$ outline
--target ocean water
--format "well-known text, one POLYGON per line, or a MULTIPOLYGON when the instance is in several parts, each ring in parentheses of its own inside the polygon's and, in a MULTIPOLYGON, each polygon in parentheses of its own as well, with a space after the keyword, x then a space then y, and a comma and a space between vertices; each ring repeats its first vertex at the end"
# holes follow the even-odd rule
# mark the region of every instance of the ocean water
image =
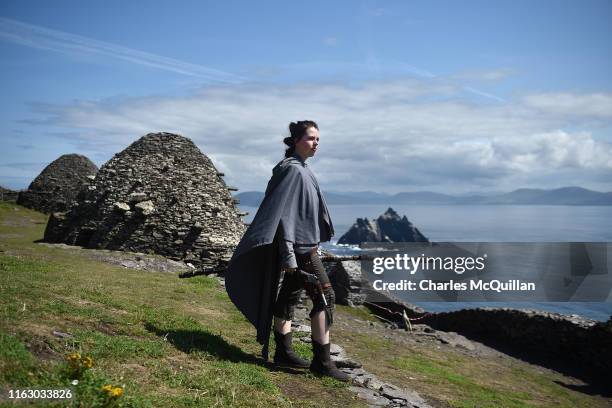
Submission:
MULTIPOLYGON (((430 241, 450 242, 612 242, 612 206, 562 206, 540 205, 393 205, 393 209, 401 216, 406 215, 409 221, 423 233, 430 241)), ((511 307, 519 309, 534 309, 569 314, 575 314, 604 322, 612 316, 612 302, 507 302, 423 302, 416 304, 427 310, 434 311, 446 311, 478 307, 511 307)), ((349 248, 335 245, 336 241, 350 228, 357 218, 373 219, 385 212, 389 205, 333 205, 329 208, 336 232, 335 238, 324 247, 337 254, 346 254, 354 252, 349 248)), ((241 206, 241 210, 249 212, 244 222, 251 222, 258 208, 241 206)))
MULTIPOLYGON (((406 215, 409 221, 423 233, 431 241, 500 242, 612 242, 612 206, 490 205, 401 205, 392 207, 401 216, 406 215)), ((334 205, 329 208, 336 231, 336 239, 346 232, 358 217, 376 218, 390 206, 380 205, 334 205)))

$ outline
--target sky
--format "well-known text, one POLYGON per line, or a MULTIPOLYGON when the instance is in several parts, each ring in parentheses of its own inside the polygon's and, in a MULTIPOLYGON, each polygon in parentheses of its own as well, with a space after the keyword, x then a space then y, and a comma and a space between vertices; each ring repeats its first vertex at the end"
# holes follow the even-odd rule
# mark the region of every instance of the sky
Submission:
POLYGON ((15 189, 26 188, 47 164, 66 153, 83 153, 99 166, 148 132, 172 132, 191 138, 225 176, 226 182, 244 191, 263 191, 273 166, 283 157, 283 139, 292 120, 316 120, 322 141, 316 156, 308 162, 326 191, 374 191, 378 192, 429 191, 453 194, 509 191, 519 188, 553 188, 577 185, 599 191, 612 190, 612 1, 577 1, 337 1, 287 2, 207 1, 62 1, 3 0, 0 4, 0 124, 0 185, 15 189))

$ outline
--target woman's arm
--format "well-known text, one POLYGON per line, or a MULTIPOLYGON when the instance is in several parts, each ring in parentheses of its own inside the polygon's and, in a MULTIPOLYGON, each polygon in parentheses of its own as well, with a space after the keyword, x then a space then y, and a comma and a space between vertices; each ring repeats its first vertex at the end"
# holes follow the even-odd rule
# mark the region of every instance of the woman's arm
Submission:
POLYGON ((293 246, 293 242, 283 239, 279 241, 279 255, 281 258, 281 264, 284 269, 295 269, 298 267, 295 255, 293 246))

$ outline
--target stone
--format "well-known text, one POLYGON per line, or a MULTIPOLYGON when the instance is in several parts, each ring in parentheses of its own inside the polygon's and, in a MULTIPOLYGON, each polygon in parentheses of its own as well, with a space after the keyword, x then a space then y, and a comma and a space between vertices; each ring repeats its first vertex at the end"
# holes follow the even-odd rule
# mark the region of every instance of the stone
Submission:
POLYGON ((336 366, 339 368, 344 372, 345 372, 351 376, 354 377, 361 376, 366 374, 366 371, 362 368, 356 368, 340 367, 336 366))
POLYGON ((344 368, 357 369, 362 367, 361 363, 357 361, 347 357, 342 357, 331 355, 331 360, 335 363, 338 368, 344 368))
POLYGON ((368 388, 376 391, 380 391, 384 383, 381 381, 375 376, 371 374, 369 374, 364 376, 364 380, 363 385, 368 388))
POLYGON ((54 330, 53 332, 52 330, 52 334, 57 337, 64 338, 72 338, 73 336, 72 334, 59 331, 54 330))
POLYGON ((121 265, 126 268, 132 268, 132 269, 137 267, 138 265, 138 263, 131 260, 128 260, 121 262, 121 265))
POLYGON ((89 176, 95 176, 98 170, 97 166, 85 156, 76 154, 65 154, 46 166, 38 176, 32 181, 27 190, 19 192, 17 199, 17 204, 45 213, 49 213, 67 211, 77 199, 80 190, 91 182, 89 176))
POLYGON ((416 392, 407 390, 402 390, 390 384, 385 384, 382 388, 380 392, 381 395, 395 402, 400 402, 404 403, 408 406, 417 407, 422 407, 424 408, 429 406, 422 397, 419 396, 416 392))
POLYGON ((130 211, 130 207, 128 204, 121 202, 115 202, 114 204, 114 208, 122 212, 125 212, 130 211))
POLYGON ((346 353, 344 349, 340 346, 334 343, 331 343, 330 348, 330 355, 345 355, 346 353))
POLYGON ((383 407, 389 404, 389 400, 381 396, 377 393, 369 389, 358 387, 352 386, 348 389, 356 393, 359 398, 363 399, 371 406, 379 406, 383 407))
POLYGON ((473 352, 476 348, 473 343, 463 336, 457 334, 453 332, 436 332, 434 336, 443 343, 448 344, 453 347, 457 347, 465 349, 473 352))
POLYGON ((94 179, 88 179, 89 185, 77 194, 76 203, 67 210, 49 218, 43 241, 82 246, 86 248, 107 249, 158 254, 173 259, 189 261, 198 269, 222 269, 226 267, 236 246, 245 230, 245 226, 232 199, 231 193, 212 162, 190 139, 175 133, 148 133, 114 156, 100 168, 94 179), (226 215, 222 218, 207 215, 214 207, 226 215), (208 237, 205 242, 201 240, 202 236, 208 237))
POLYGON ((405 399, 404 397, 404 393, 397 387, 390 384, 386 384, 381 387, 380 394, 388 398, 395 399, 405 399))
POLYGON ((136 204, 135 207, 136 209, 140 210, 143 215, 147 216, 151 214, 155 211, 155 208, 152 201, 148 200, 147 201, 143 201, 136 204))
POLYGON ((136 193, 132 193, 128 196, 128 200, 131 202, 138 203, 147 200, 148 198, 147 194, 140 192, 134 192, 136 193))
POLYGON ((368 285, 367 280, 362 278, 361 267, 360 261, 350 261, 328 262, 324 263, 327 272, 335 294, 336 303, 346 305, 360 305, 364 303, 367 297, 362 289, 368 285))
POLYGON ((299 324, 293 325, 292 323, 292 330, 295 331, 307 333, 311 333, 311 327, 308 325, 299 324))

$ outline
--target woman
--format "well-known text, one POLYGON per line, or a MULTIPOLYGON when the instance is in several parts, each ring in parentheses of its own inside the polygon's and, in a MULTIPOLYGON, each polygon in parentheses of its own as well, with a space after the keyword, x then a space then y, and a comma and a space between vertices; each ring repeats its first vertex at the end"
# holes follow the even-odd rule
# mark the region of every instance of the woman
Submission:
POLYGON ((233 255, 226 273, 226 288, 231 299, 238 308, 257 328, 257 339, 263 346, 262 352, 264 359, 268 359, 268 340, 274 314, 274 335, 276 346, 274 361, 276 365, 310 369, 315 374, 330 376, 342 381, 348 381, 349 377, 337 368, 330 358, 329 328, 333 321, 334 293, 322 263, 317 254, 318 243, 330 240, 334 232, 328 209, 315 177, 305 162, 316 154, 320 139, 318 125, 312 121, 299 121, 289 125, 290 135, 283 140, 286 145, 285 158, 274 167, 272 177, 268 183, 264 198, 252 222, 242 238, 233 255), (292 348, 291 319, 304 287, 314 304, 310 313, 312 330, 313 361, 309 363, 296 355, 292 348), (277 291, 281 273, 284 277, 278 296, 277 291))

